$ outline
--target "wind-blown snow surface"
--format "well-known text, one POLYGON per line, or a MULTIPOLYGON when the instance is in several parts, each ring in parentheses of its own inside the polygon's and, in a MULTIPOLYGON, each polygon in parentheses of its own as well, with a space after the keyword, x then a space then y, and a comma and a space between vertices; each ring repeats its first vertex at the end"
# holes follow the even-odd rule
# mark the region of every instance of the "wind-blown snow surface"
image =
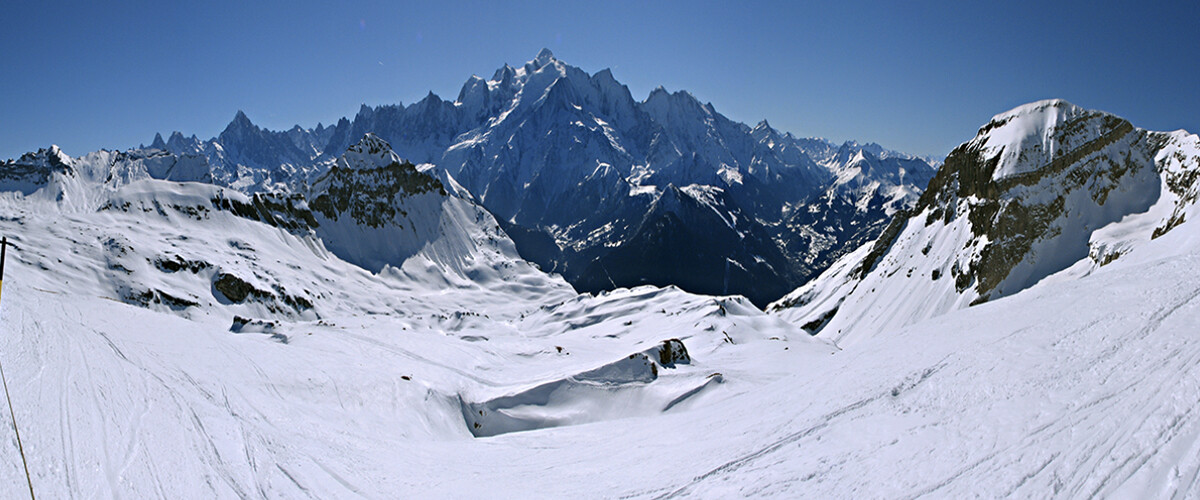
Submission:
MULTIPOLYGON (((591 297, 566 297, 541 306, 516 294, 506 300, 480 293, 415 294, 381 284, 368 292, 342 287, 337 292, 372 301, 316 319, 282 320, 266 334, 229 332, 229 311, 221 306, 200 308, 187 315, 138 307, 107 299, 91 266, 67 266, 97 252, 94 243, 65 244, 96 221, 68 218, 56 223, 28 214, 22 227, 6 216, 2 230, 25 234, 9 263, 0 322, 0 350, 38 497, 235 497, 560 496, 711 497, 778 494, 789 496, 1150 496, 1195 498, 1200 489, 1200 335, 1200 253, 1116 263, 1080 280, 1053 284, 927 321, 840 352, 738 302, 646 288, 591 297), (542 410, 530 399, 521 414, 572 420, 569 425, 475 439, 464 419, 461 401, 483 402, 558 381, 578 389, 555 395, 542 410), (627 360, 670 336, 684 339, 691 362, 660 369, 656 381, 600 381, 577 375, 627 360), (571 411, 605 399, 613 401, 605 420, 585 423, 589 414, 571 411)), ((3 426, 3 497, 20 498, 24 485, 11 428, 3 426)), ((1191 235, 1175 231, 1155 243, 1175 248, 1191 235)))

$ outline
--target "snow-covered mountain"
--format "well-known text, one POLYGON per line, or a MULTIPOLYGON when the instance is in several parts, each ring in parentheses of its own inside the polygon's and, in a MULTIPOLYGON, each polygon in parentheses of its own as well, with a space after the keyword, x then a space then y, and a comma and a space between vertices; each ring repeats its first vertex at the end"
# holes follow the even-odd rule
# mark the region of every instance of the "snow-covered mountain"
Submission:
MULTIPOLYGON (((155 148, 119 153, 104 151, 73 159, 54 147, 5 164, 0 203, 0 230, 10 241, 1 326, 5 364, 38 497, 72 496, 102 490, 115 496, 290 496, 304 490, 340 496, 339 486, 277 482, 328 460, 301 450, 312 436, 337 447, 371 450, 384 443, 392 450, 515 433, 686 411, 728 395, 724 381, 782 376, 776 368, 751 374, 738 367, 768 351, 813 358, 831 353, 832 347, 759 310, 743 297, 699 297, 674 288, 645 287, 597 296, 579 295, 560 277, 544 273, 522 259, 496 221, 450 176, 404 162, 384 140, 369 134, 350 147, 306 191, 249 193, 205 182, 164 181, 190 160, 155 148), (363 435, 326 427, 331 422, 370 431, 363 435)), ((0 496, 16 496, 14 469, 5 465, 0 496)), ((404 490, 382 484, 366 487, 382 494, 404 490)))
POLYGON ((339 157, 333 166, 314 182, 306 194, 312 211, 315 234, 340 258, 376 273, 389 266, 412 278, 444 280, 446 287, 469 283, 482 286, 516 280, 555 289, 561 285, 523 261, 513 245, 490 214, 472 200, 452 178, 447 176, 446 183, 398 157, 386 142, 374 135, 368 134, 339 157))
MULTIPOLYGON (((82 234, 94 234, 101 253, 91 256, 105 272, 83 274, 96 280, 97 293, 140 305, 156 302, 185 311, 207 304, 251 304, 241 313, 322 315, 323 290, 342 276, 383 275, 404 283, 502 293, 517 287, 538 290, 537 294, 573 294, 568 284, 549 276, 524 261, 490 214, 462 193, 446 189, 440 180, 399 159, 385 142, 369 134, 343 154, 306 193, 264 192, 249 194, 208 183, 211 172, 202 156, 178 156, 156 149, 94 153, 74 159, 51 147, 4 164, 12 213, 53 217, 65 213, 82 220, 100 219, 82 234), (299 273, 262 266, 257 255, 291 255, 301 249, 309 270, 327 268, 330 273, 299 273), (128 233, 143 234, 157 224, 165 224, 158 237, 134 246, 128 233), (211 234, 204 239, 172 226, 201 225, 196 234, 211 234), (340 266, 335 272, 326 262, 335 257, 340 266)), ((70 237, 71 245, 89 245, 88 238, 70 237)), ((23 215, 12 218, 23 226, 23 215)))
MULTIPOLYGON (((1048 101, 1005 113, 949 158, 920 203, 879 240, 838 261, 809 291, 844 300, 831 325, 856 307, 865 327, 810 336, 801 317, 763 313, 745 298, 700 296, 671 287, 642 287, 585 295, 520 259, 500 225, 447 171, 407 163, 380 138, 364 134, 301 190, 248 193, 203 181, 223 167, 159 149, 69 156, 52 147, 1 165, 0 231, 10 242, 0 314, 0 352, 13 419, 0 427, 0 498, 22 498, 28 486, 14 430, 19 428, 31 486, 39 498, 573 497, 672 498, 697 497, 1193 497, 1200 488, 1200 335, 1200 226, 1194 222, 1200 137, 1181 132, 1145 132, 1107 115, 1048 101), (995 282, 980 266, 960 293, 949 270, 977 247, 1021 248, 1026 240, 1003 228, 1035 226, 1050 221, 1008 273, 995 282), (1074 250, 1077 232, 1088 232, 1087 253, 1068 267, 1019 290, 1044 251, 1074 250), (913 303, 952 294, 960 301, 989 300, 927 319, 912 317, 913 303), (882 315, 908 314, 912 324, 872 332, 882 315), (1055 216, 1014 220, 1025 212, 1055 216)), ((723 218, 738 201, 718 185, 668 185, 654 199, 656 218, 746 231, 743 221, 723 218), (670 209, 700 200, 704 209, 670 209)))
POLYGON ((848 255, 817 278, 771 306, 772 310, 813 332, 847 345, 954 310, 1012 295, 1041 283, 1075 279, 1118 261, 1153 251, 1142 249, 1196 216, 1200 174, 1200 137, 1181 131, 1168 133, 1140 130, 1125 120, 1103 112, 1086 110, 1059 99, 1028 104, 994 117, 973 139, 953 150, 914 208, 895 219, 878 240, 848 255))
POLYGON ((503 66, 488 80, 472 75, 452 102, 430 94, 412 105, 363 106, 352 120, 344 118, 332 126, 274 132, 255 127, 241 111, 218 137, 204 142, 175 133, 166 142, 157 136, 150 147, 206 157, 213 168, 214 182, 250 193, 288 188, 299 192, 334 165, 335 158, 369 132, 388 142, 400 157, 419 164, 428 162, 457 179, 477 201, 495 215, 526 258, 565 277, 580 290, 592 292, 642 284, 675 284, 699 293, 740 293, 762 306, 820 272, 843 253, 877 236, 892 214, 914 203, 934 170, 925 160, 885 149, 875 144, 832 144, 824 140, 798 138, 771 128, 765 121, 753 127, 731 121, 687 92, 656 89, 640 102, 607 70, 589 74, 544 50, 521 67, 503 66), (678 247, 662 244, 681 231, 710 253, 684 265, 656 265, 678 259, 678 247), (674 227, 679 220, 708 225, 674 227))

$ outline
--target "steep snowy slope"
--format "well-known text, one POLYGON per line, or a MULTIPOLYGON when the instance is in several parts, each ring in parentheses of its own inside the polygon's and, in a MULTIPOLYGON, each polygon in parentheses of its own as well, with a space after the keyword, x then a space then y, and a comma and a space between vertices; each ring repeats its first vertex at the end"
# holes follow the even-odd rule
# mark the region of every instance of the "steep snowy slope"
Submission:
POLYGON ((455 188, 449 176, 450 190, 437 178, 400 159, 386 142, 369 133, 362 140, 347 150, 332 168, 320 177, 308 191, 316 234, 339 258, 377 272, 388 266, 397 268, 407 275, 424 279, 450 279, 483 285, 508 280, 518 270, 526 275, 524 279, 551 287, 550 281, 521 259, 513 245, 487 211, 470 200, 468 195, 455 188))
POLYGON ((994 117, 973 140, 952 151, 914 209, 895 220, 877 241, 830 268, 824 275, 773 305, 771 310, 843 344, 872 336, 956 309, 1017 293, 1049 278, 1058 280, 1076 278, 1132 253, 1186 221, 1194 213, 1200 172, 1200 137, 1182 132, 1164 133, 1139 130, 1126 121, 1105 113, 1086 110, 1060 100, 1035 102, 994 117))
MULTIPOLYGON (((48 270, 62 264, 73 269, 71 277, 58 284, 54 276, 42 287, 63 292, 67 280, 93 294, 125 302, 189 314, 201 307, 226 306, 245 316, 319 317, 346 306, 336 289, 356 280, 365 291, 381 286, 403 289, 450 289, 483 294, 527 293, 541 301, 575 294, 568 284, 539 271, 519 257, 490 214, 459 194, 445 191, 437 179, 397 160, 387 144, 370 135, 349 150, 314 188, 312 207, 302 193, 260 193, 249 196, 231 189, 202 183, 180 183, 155 180, 153 174, 175 157, 158 150, 138 150, 128 153, 101 152, 73 159, 52 148, 23 158, 15 171, 39 182, 19 183, 0 195, 7 221, 14 225, 10 240, 27 248, 23 257, 48 270), (76 257, 64 262, 50 257, 58 247, 71 248, 76 257), (43 239, 25 236, 30 230, 47 232, 43 239), (393 195, 385 198, 371 196, 385 191, 393 195)), ((390 310, 373 298, 353 310, 390 310)))

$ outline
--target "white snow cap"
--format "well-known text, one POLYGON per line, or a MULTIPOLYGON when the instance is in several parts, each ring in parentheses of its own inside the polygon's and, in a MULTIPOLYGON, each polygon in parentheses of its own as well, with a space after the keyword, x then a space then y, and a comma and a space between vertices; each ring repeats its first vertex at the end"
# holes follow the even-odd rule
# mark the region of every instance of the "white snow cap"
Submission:
POLYGON ((402 162, 401 158, 395 153, 387 142, 372 133, 367 133, 358 143, 349 147, 343 157, 338 160, 339 167, 346 168, 375 168, 389 165, 394 162, 402 162))
POLYGON ((1063 99, 1045 99, 1021 105, 1010 110, 996 115, 992 117, 991 122, 1004 122, 1024 116, 1043 116, 1056 110, 1063 112, 1081 112, 1083 109, 1063 99))
POLYGON ((1022 161, 1023 156, 1027 160, 1037 157, 1053 158, 1059 145, 1054 138, 1054 132, 1060 125, 1089 113, 1089 111, 1061 99, 1053 99, 1039 101, 1023 105, 993 117, 991 121, 981 129, 974 142, 981 144, 985 156, 993 158, 1000 154, 1000 160, 993 177, 997 179, 1020 173, 1022 169, 1040 162, 1022 161))

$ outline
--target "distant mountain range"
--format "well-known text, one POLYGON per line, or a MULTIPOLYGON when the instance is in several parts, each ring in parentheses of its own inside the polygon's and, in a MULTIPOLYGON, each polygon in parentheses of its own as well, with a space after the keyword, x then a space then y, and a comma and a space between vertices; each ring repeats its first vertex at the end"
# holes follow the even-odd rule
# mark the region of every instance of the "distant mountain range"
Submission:
POLYGON ((745 295, 761 307, 817 275, 843 254, 878 236, 895 212, 912 207, 936 169, 929 160, 885 149, 876 144, 834 143, 780 132, 764 121, 753 127, 730 120, 685 91, 669 92, 660 87, 640 102, 606 69, 590 75, 544 51, 520 67, 503 66, 489 79, 471 76, 453 102, 431 94, 415 104, 362 107, 353 120, 344 118, 331 126, 272 131, 258 127, 241 111, 217 137, 205 141, 176 132, 164 139, 158 134, 149 146, 121 153, 158 165, 164 179, 209 182, 251 194, 265 191, 304 192, 335 165, 339 156, 369 133, 388 143, 398 156, 415 164, 434 164, 432 172, 460 184, 467 194, 494 215, 524 258, 565 277, 577 290, 593 292, 642 284, 675 285, 696 293, 745 295))

